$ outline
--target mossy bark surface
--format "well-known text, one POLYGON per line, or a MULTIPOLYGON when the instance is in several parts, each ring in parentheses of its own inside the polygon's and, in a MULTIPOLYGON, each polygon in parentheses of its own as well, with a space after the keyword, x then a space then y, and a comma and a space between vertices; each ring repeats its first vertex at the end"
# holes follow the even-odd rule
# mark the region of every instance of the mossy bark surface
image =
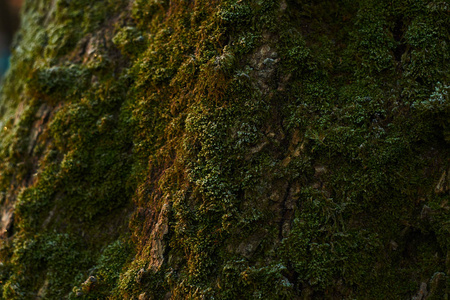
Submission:
POLYGON ((392 1, 222 0, 117 0, 26 0, 23 8, 21 30, 17 33, 10 69, 2 84, 0 99, 0 203, 2 216, 0 250, 0 295, 5 299, 412 299, 447 299, 450 292, 450 2, 417 0, 392 1))

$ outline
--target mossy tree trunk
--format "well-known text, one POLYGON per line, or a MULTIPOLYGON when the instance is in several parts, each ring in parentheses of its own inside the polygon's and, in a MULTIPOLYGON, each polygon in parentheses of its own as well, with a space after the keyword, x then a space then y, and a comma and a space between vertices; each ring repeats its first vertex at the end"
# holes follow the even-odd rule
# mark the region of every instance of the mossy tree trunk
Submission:
POLYGON ((2 220, 0 283, 3 299, 412 299, 444 299, 450 293, 450 165, 449 161, 450 1, 407 0, 403 1, 199 0, 98 0, 27 0, 23 8, 21 29, 16 38, 11 67, 2 85, 0 104, 0 193, 2 220))

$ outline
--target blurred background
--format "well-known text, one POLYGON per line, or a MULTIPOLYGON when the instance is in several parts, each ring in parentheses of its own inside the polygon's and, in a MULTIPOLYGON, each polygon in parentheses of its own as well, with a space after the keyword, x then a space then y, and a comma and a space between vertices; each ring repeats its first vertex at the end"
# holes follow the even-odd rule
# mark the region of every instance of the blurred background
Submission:
POLYGON ((19 14, 20 8, 22 4, 22 0, 0 0, 0 79, 8 68, 9 62, 10 48, 14 34, 17 29, 19 25, 19 14))

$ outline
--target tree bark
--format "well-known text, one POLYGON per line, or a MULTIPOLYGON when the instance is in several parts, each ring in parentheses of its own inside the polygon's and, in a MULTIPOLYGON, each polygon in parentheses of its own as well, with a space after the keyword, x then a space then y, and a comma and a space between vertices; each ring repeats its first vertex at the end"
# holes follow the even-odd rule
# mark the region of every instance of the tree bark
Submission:
POLYGON ((3 299, 434 299, 443 299, 449 295, 450 242, 449 85, 450 6, 447 2, 375 1, 304 1, 300 0, 222 1, 37 0, 24 2, 21 28, 0 97, 0 193, 2 221, 0 284, 3 299))

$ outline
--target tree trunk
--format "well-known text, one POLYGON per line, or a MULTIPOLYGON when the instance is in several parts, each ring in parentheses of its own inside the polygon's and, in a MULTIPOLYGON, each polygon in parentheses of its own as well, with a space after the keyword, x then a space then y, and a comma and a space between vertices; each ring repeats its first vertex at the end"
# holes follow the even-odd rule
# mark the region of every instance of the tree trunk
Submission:
POLYGON ((22 22, 0 100, 0 195, 2 219, 0 283, 3 299, 415 299, 446 299, 450 291, 450 165, 449 156, 450 2, 401 1, 201 0, 97 0, 26 0, 22 12, 22 22))

